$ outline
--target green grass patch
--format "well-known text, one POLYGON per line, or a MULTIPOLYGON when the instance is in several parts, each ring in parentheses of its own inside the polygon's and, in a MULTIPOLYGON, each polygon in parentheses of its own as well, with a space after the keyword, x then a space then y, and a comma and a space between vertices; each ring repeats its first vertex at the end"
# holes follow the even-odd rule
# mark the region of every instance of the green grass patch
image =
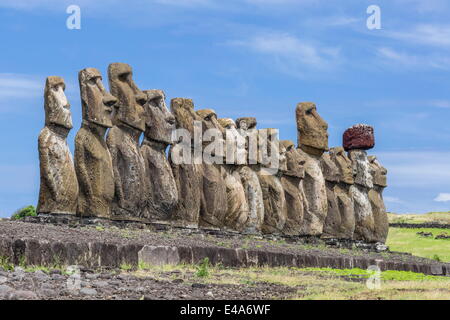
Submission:
MULTIPOLYGON (((442 277, 427 275, 421 273, 417 273, 406 271, 402 271, 389 270, 381 272, 381 280, 407 281, 449 281, 450 283, 450 278, 446 277, 442 277)), ((341 276, 356 276, 364 279, 369 277, 373 275, 373 271, 370 272, 366 270, 358 268, 348 269, 317 268, 304 268, 299 270, 303 271, 317 273, 321 273, 328 276, 332 275, 341 276)))
POLYGON ((434 239, 434 237, 444 232, 446 229, 424 229, 390 228, 388 238, 386 243, 392 251, 396 251, 412 253, 414 255, 444 262, 450 262, 450 239, 434 239), (428 232, 433 234, 433 237, 423 237, 416 234, 419 232, 428 232))

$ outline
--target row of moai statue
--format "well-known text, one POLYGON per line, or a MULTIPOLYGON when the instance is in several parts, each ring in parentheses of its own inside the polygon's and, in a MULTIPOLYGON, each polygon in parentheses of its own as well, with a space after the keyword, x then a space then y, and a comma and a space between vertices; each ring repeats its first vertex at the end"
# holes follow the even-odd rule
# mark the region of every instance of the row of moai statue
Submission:
POLYGON ((180 144, 192 142, 182 140, 172 141, 174 129, 183 129, 195 137, 194 122, 201 123, 202 131, 216 129, 223 133, 224 140, 226 131, 241 135, 250 130, 264 131, 270 137, 276 133, 274 129, 256 129, 256 118, 218 119, 214 110, 206 109, 195 111, 193 101, 185 98, 171 99, 170 112, 166 107, 164 91, 158 90, 141 91, 133 80, 131 66, 121 63, 113 63, 108 66, 109 93, 103 86, 101 72, 91 67, 78 72, 82 106, 82 125, 75 138, 75 155, 73 160, 66 140, 72 125, 70 106, 64 93, 65 87, 64 80, 59 77, 47 77, 45 89, 45 126, 38 137, 41 179, 38 209, 38 214, 65 214, 116 220, 151 222, 165 221, 177 226, 226 229, 239 232, 307 236, 338 239, 359 240, 370 243, 386 241, 388 224, 382 196, 386 183, 386 171, 375 158, 367 156, 366 150, 374 146, 373 128, 365 125, 356 125, 344 133, 344 148, 339 147, 328 150, 328 125, 318 114, 314 103, 300 103, 297 107, 298 147, 291 141, 276 141, 280 167, 274 174, 262 174, 265 163, 247 161, 249 147, 247 142, 240 148, 229 150, 225 148, 224 154, 234 152, 236 162, 223 164, 195 163, 174 163, 171 156, 180 144))

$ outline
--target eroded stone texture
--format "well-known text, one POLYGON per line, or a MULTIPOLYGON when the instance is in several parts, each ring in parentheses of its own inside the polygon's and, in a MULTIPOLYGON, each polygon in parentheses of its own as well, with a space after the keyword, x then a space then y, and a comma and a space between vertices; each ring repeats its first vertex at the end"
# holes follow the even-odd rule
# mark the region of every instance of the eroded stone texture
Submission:
MULTIPOLYGON (((327 217, 325 221, 323 233, 323 238, 352 239, 355 226, 354 205, 353 200, 350 194, 350 187, 354 182, 353 178, 352 163, 345 153, 344 149, 340 147, 330 149, 329 158, 334 164, 337 170, 337 179, 334 178, 333 170, 327 169, 328 165, 323 165, 327 188, 328 204, 329 202, 327 217), (332 189, 327 186, 333 185, 332 189), (332 190, 333 195, 330 194, 332 190)), ((324 154, 323 160, 326 154, 324 154)))
POLYGON ((362 150, 350 150, 349 157, 351 159, 353 170, 355 174, 355 184, 350 187, 350 192, 354 201, 355 219, 355 226, 354 239, 369 242, 376 242, 375 231, 375 223, 368 194, 369 190, 373 188, 373 181, 372 179, 370 163, 367 157, 366 151, 362 150))
POLYGON ((375 144, 374 134, 374 130, 371 126, 363 124, 357 124, 350 128, 345 131, 343 135, 343 146, 346 151, 356 149, 367 150, 373 148, 375 144))
POLYGON ((218 122, 216 112, 211 109, 203 109, 196 112, 198 116, 202 119, 202 131, 204 139, 203 144, 204 160, 202 165, 203 169, 203 173, 202 182, 203 186, 202 191, 202 203, 200 213, 200 226, 209 227, 224 227, 228 204, 227 197, 227 189, 225 181, 226 173, 224 166, 215 162, 223 162, 224 154, 224 148, 223 129, 218 122), (207 141, 206 134, 208 130, 213 134, 211 137, 213 141, 207 141), (205 159, 205 155, 211 155, 211 159, 205 159))
MULTIPOLYGON (((260 169, 260 165, 255 162, 255 164, 250 164, 250 156, 246 155, 247 165, 240 166, 239 170, 239 174, 241 178, 241 181, 244 187, 245 194, 249 208, 249 214, 247 222, 245 226, 245 231, 251 233, 257 233, 261 232, 264 219, 264 203, 262 191, 257 172, 258 173, 260 169)), ((240 118, 235 121, 239 132, 247 141, 246 146, 247 155, 248 154, 250 146, 247 139, 247 135, 257 133, 256 128, 257 123, 255 118, 248 117, 246 118, 240 118)))
POLYGON ((384 202, 382 193, 385 187, 387 187, 387 170, 383 167, 381 165, 378 160, 375 156, 369 156, 368 158, 371 166, 371 170, 373 178, 373 188, 369 192, 369 199, 371 204, 373 217, 374 217, 375 229, 375 241, 385 243, 388 235, 389 223, 384 202))
MULTIPOLYGON (((264 222, 262 228, 262 232, 268 234, 278 234, 282 233, 287 219, 287 209, 284 191, 280 178, 286 170, 286 148, 275 138, 274 129, 261 129, 260 134, 264 130, 266 134, 260 135, 260 137, 267 137, 267 142, 266 146, 268 155, 272 152, 277 152, 279 156, 278 160, 279 168, 275 171, 271 170, 268 163, 261 164, 262 168, 258 172, 258 176, 263 194, 264 212, 264 222), (269 168, 270 170, 264 170, 269 168)), ((259 148, 259 154, 263 153, 263 149, 259 148)), ((260 161, 265 157, 259 156, 260 161)), ((260 142, 260 148, 262 145, 260 142)))
POLYGON ((281 177, 281 183, 283 187, 286 201, 287 213, 287 217, 283 232, 284 234, 291 235, 298 235, 300 234, 303 222, 304 212, 305 196, 303 186, 303 178, 305 177, 304 166, 306 160, 298 151, 292 141, 284 140, 281 143, 286 150, 286 170, 281 177))
POLYGON ((146 177, 148 189, 146 193, 148 214, 152 220, 169 220, 173 211, 177 204, 178 200, 178 192, 176 182, 169 162, 166 155, 166 150, 168 146, 172 144, 172 133, 175 128, 175 118, 166 107, 165 94, 162 90, 147 90, 143 92, 147 96, 147 101, 144 106, 146 123, 146 128, 143 141, 140 149, 146 165, 146 177))
POLYGON ((328 212, 327 195, 325 181, 320 164, 320 158, 324 152, 328 150, 328 135, 327 131, 328 125, 317 113, 316 104, 309 102, 304 102, 297 105, 296 112, 299 152, 306 159, 305 166, 305 178, 303 183, 306 197, 306 206, 305 206, 303 227, 301 233, 304 235, 320 235, 323 231, 323 226, 328 212))
POLYGON ((117 98, 118 102, 115 106, 113 116, 113 120, 114 126, 108 132, 106 141, 112 157, 115 185, 115 195, 112 210, 114 218, 118 219, 137 220, 148 219, 146 195, 147 185, 145 170, 145 162, 140 151, 139 144, 139 139, 142 133, 145 129, 145 114, 143 106, 147 100, 146 95, 138 89, 132 78, 132 69, 128 64, 120 63, 114 63, 109 65, 108 70, 109 83, 111 94, 117 98))
POLYGON ((234 159, 233 163, 227 163, 224 165, 225 171, 225 182, 227 194, 227 211, 224 222, 225 226, 233 230, 239 231, 243 231, 247 223, 249 212, 249 208, 244 187, 242 183, 242 178, 239 172, 241 165, 238 165, 246 158, 245 144, 237 140, 240 136, 232 119, 227 118, 225 119, 218 119, 219 123, 224 130, 224 138, 226 138, 226 134, 235 137, 237 143, 232 143, 229 148, 225 148, 225 156, 229 159, 234 159), (228 155, 232 152, 232 156, 228 155))
POLYGON ((336 166, 338 170, 338 182, 334 187, 334 193, 337 201, 338 211, 335 215, 328 213, 324 228, 324 235, 327 236, 340 239, 352 239, 355 228, 355 217, 354 204, 350 192, 350 186, 354 184, 352 163, 342 147, 338 147, 330 149, 330 158, 336 166))
POLYGON ((331 224, 326 224, 331 220, 337 220, 340 215, 337 197, 334 190, 339 180, 339 172, 337 167, 330 157, 330 153, 324 153, 321 158, 321 166, 325 181, 327 197, 328 209, 327 216, 325 220, 323 231, 322 238, 335 238, 335 234, 337 234, 339 226, 331 224))
POLYGON ((175 116, 176 124, 176 129, 183 129, 190 133, 191 141, 174 141, 174 145, 171 146, 169 153, 169 160, 176 183, 178 192, 178 202, 173 212, 172 219, 175 224, 179 224, 185 226, 197 227, 199 222, 200 209, 202 194, 202 189, 203 185, 202 180, 203 175, 202 170, 202 165, 193 163, 193 160, 188 163, 175 163, 174 158, 177 148, 185 146, 192 151, 192 139, 194 139, 194 121, 201 121, 201 118, 195 113, 192 99, 178 98, 171 99, 171 113, 175 116))
POLYGON ((111 209, 114 196, 114 179, 111 155, 106 145, 105 136, 107 129, 112 127, 112 118, 111 120, 112 107, 118 100, 106 91, 102 83, 102 77, 99 71, 93 68, 87 68, 79 71, 79 80, 82 108, 82 112, 83 120, 82 125, 75 138, 75 164, 80 190, 78 202, 78 214, 82 216, 90 216, 106 218, 111 218, 111 209))
POLYGON ((38 140, 38 146, 40 165, 40 186, 39 199, 37 209, 37 213, 72 214, 76 214, 78 194, 79 189, 73 161, 66 139, 68 134, 73 127, 72 122, 70 107, 64 92, 65 88, 65 84, 62 78, 55 76, 51 76, 46 79, 46 83, 44 95, 45 121, 45 126, 41 131, 38 140))

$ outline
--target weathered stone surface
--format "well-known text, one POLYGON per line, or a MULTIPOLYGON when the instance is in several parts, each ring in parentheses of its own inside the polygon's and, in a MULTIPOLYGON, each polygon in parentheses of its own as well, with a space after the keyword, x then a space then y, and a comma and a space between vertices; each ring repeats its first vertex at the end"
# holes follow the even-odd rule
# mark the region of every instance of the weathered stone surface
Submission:
POLYGON ((385 243, 388 235, 389 223, 384 203, 382 194, 384 189, 387 185, 387 170, 383 167, 381 165, 375 156, 369 156, 368 158, 370 163, 374 186, 369 192, 369 199, 371 204, 372 212, 374 218, 375 230, 375 240, 379 242, 385 243))
POLYGON ((65 88, 65 84, 63 79, 55 76, 47 77, 44 95, 45 105, 45 126, 41 131, 38 140, 38 144, 40 167, 40 186, 39 199, 37 209, 38 213, 53 213, 76 214, 78 195, 79 188, 73 161, 66 139, 69 132, 73 128, 70 107, 64 92, 65 88))
POLYGON ((296 110, 296 116, 297 124, 299 153, 305 158, 305 176, 303 184, 306 198, 306 202, 304 214, 304 220, 301 234, 306 235, 318 235, 322 234, 324 223, 328 212, 327 195, 325 181, 320 165, 320 158, 324 151, 328 151, 328 125, 320 116, 317 112, 316 104, 309 102, 298 103, 296 110))
POLYGON ((89 68, 79 71, 79 81, 81 97, 83 121, 82 126, 78 132, 75 139, 75 166, 80 190, 78 202, 78 214, 82 216, 91 216, 107 218, 111 218, 111 211, 114 194, 114 178, 112 160, 109 150, 106 145, 105 136, 107 129, 112 127, 112 118, 111 120, 112 107, 118 100, 106 91, 102 83, 102 78, 100 73, 97 69, 89 68))
POLYGON ((140 149, 146 164, 146 177, 148 189, 146 193, 147 201, 147 209, 151 219, 158 219, 166 220, 170 219, 172 213, 178 202, 178 192, 176 182, 169 162, 166 156, 166 150, 168 146, 172 144, 172 132, 175 128, 175 118, 169 111, 166 106, 164 92, 160 90, 148 90, 143 92, 147 95, 147 101, 144 107, 146 114, 146 129, 143 142, 140 149))
POLYGON ((202 133, 206 139, 205 133, 209 130, 215 130, 210 132, 217 132, 210 146, 209 141, 203 140, 203 156, 202 199, 200 213, 200 225, 206 227, 223 227, 225 223, 225 219, 227 212, 227 190, 225 182, 225 178, 226 174, 225 169, 222 164, 217 164, 218 161, 223 163, 224 153, 224 148, 223 129, 218 122, 216 112, 211 109, 197 110, 197 114, 202 121, 202 133), (206 155, 211 155, 211 158, 206 158, 206 155))
POLYGON ((298 235, 300 234, 303 222, 305 197, 303 186, 303 179, 305 175, 304 169, 305 159, 298 151, 292 141, 283 140, 281 143, 286 150, 286 170, 281 177, 281 183, 283 187, 286 201, 287 213, 287 217, 283 232, 284 234, 293 235, 298 235))
POLYGON ((246 156, 245 143, 236 140, 241 137, 232 119, 217 119, 223 129, 224 137, 227 142, 226 135, 232 135, 236 141, 225 147, 225 155, 227 162, 224 166, 225 170, 225 181, 227 196, 227 211, 224 222, 225 226, 233 230, 239 231, 243 231, 247 222, 249 214, 249 208, 244 187, 242 183, 242 178, 239 172, 240 167, 239 163, 246 162, 246 156), (231 163, 228 162, 229 159, 231 163))
POLYGON ((355 227, 354 203, 350 193, 350 186, 354 183, 352 171, 352 165, 351 161, 347 156, 343 148, 339 147, 330 149, 330 158, 336 166, 338 170, 338 182, 334 185, 333 190, 335 198, 336 198, 337 210, 330 210, 330 206, 324 226, 324 237, 344 239, 352 239, 355 227))
POLYGON ((159 246, 144 246, 138 253, 139 264, 145 264, 151 266, 178 265, 181 262, 177 247, 159 246))
POLYGON ((355 219, 355 223, 354 240, 361 240, 367 242, 376 242, 377 240, 375 236, 375 223, 368 194, 369 190, 373 188, 373 183, 370 165, 366 151, 362 150, 351 150, 349 153, 349 157, 352 162, 352 166, 355 173, 355 184, 350 187, 350 193, 354 201, 355 219))
MULTIPOLYGON (((173 212, 172 218, 174 222, 186 226, 198 227, 202 192, 202 179, 203 175, 202 170, 202 165, 193 163, 192 158, 192 141, 175 141, 171 147, 169 153, 169 160, 176 183, 177 187, 179 200, 173 212), (191 161, 188 163, 174 163, 174 156, 177 152, 177 148, 186 148, 190 151, 190 157, 191 161)), ((183 129, 188 131, 192 140, 194 137, 194 121, 201 121, 200 117, 195 113, 192 99, 178 98, 171 99, 171 112, 175 115, 177 129, 183 129)))
POLYGON ((319 115, 315 104, 311 102, 302 102, 297 105, 296 110, 296 116, 298 136, 298 146, 307 153, 312 155, 321 156, 323 152, 328 150, 328 124, 319 115))
MULTIPOLYGON (((249 212, 248 219, 245 226, 245 231, 251 233, 257 233, 261 232, 264 219, 264 203, 262 189, 259 181, 258 174, 261 166, 255 162, 257 164, 250 164, 249 148, 250 146, 246 136, 257 133, 256 128, 257 123, 255 118, 247 117, 245 118, 240 118, 235 121, 239 132, 246 141, 246 150, 247 154, 245 163, 248 165, 242 165, 238 170, 244 188, 245 194, 249 208, 249 212)), ((257 157, 253 157, 253 160, 257 161, 257 157)))
MULTIPOLYGON (((287 218, 287 209, 283 186, 281 183, 280 178, 286 170, 286 150, 283 145, 280 145, 278 139, 274 139, 273 129, 260 129, 267 132, 261 136, 263 137, 267 136, 267 143, 266 145, 268 154, 274 151, 278 153, 278 160, 279 167, 275 173, 270 170, 264 170, 270 167, 268 164, 261 164, 262 168, 258 172, 258 176, 263 194, 264 212, 264 222, 262 228, 262 233, 273 234, 279 234, 283 231, 287 218)), ((261 143, 259 150, 260 155, 265 149, 261 149, 261 143)), ((261 156, 258 158, 262 159, 264 157, 261 156)))
POLYGON ((139 139, 142 133, 145 129, 145 115, 143 107, 147 100, 146 95, 138 89, 132 78, 132 70, 129 65, 121 63, 114 63, 109 65, 108 70, 109 85, 112 95, 118 99, 118 103, 115 105, 113 117, 114 127, 109 130, 106 141, 112 157, 115 185, 115 195, 112 208, 113 216, 118 219, 127 219, 136 220, 148 218, 148 214, 146 210, 147 201, 145 196, 147 188, 146 184, 145 163, 139 148, 139 139))
POLYGON ((367 150, 372 148, 375 146, 374 131, 373 127, 363 124, 357 124, 350 128, 345 131, 343 135, 343 146, 346 151, 357 149, 363 150, 367 150))
POLYGON ((338 168, 334 162, 332 161, 329 153, 324 153, 321 158, 321 166, 325 181, 327 197, 328 209, 327 215, 325 221, 323 231, 322 238, 336 238, 336 234, 338 234, 340 226, 337 222, 340 222, 340 214, 338 201, 337 196, 335 192, 335 188, 339 180, 339 172, 338 168))

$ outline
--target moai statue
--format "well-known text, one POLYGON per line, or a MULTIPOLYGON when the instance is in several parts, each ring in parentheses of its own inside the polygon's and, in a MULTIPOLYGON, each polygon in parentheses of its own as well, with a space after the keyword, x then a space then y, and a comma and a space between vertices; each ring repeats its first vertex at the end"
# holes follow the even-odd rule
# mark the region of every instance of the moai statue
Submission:
POLYGON ((296 116, 298 136, 298 150, 302 156, 306 158, 305 167, 305 177, 303 182, 306 199, 303 224, 301 234, 309 236, 318 236, 322 234, 323 230, 323 225, 327 216, 328 208, 326 186, 320 163, 320 159, 323 153, 328 150, 328 132, 327 134, 328 125, 320 116, 317 112, 316 105, 310 102, 304 102, 298 104, 296 108, 296 116))
POLYGON ((372 209, 372 213, 374 217, 375 229, 375 240, 378 242, 385 243, 388 235, 389 223, 382 195, 383 191, 387 186, 387 170, 383 167, 381 165, 375 156, 370 156, 368 157, 372 170, 373 184, 373 188, 369 192, 369 198, 371 205, 372 209))
POLYGON ((65 85, 63 78, 52 76, 46 79, 46 83, 44 96, 45 120, 45 126, 41 131, 38 140, 38 145, 40 165, 40 186, 39 199, 37 209, 37 213, 54 214, 76 214, 79 188, 73 161, 66 139, 73 126, 71 117, 70 106, 64 93, 65 85))
POLYGON ((241 118, 236 120, 236 123, 239 133, 246 141, 246 147, 247 155, 245 163, 239 169, 239 174, 244 188, 245 194, 249 208, 249 216, 245 228, 245 232, 250 233, 261 233, 264 220, 264 206, 263 195, 257 172, 260 170, 260 165, 257 161, 257 144, 258 132, 256 128, 257 123, 255 118, 251 117, 241 118), (253 146, 255 150, 252 149, 253 146))
POLYGON ((225 182, 226 173, 223 164, 225 142, 223 138, 223 129, 218 122, 216 112, 211 109, 203 109, 196 112, 198 116, 202 119, 203 147, 203 163, 202 167, 203 171, 202 184, 203 182, 201 207, 200 214, 200 226, 205 227, 215 227, 220 228, 224 227, 224 223, 227 212, 227 190, 225 182))
MULTIPOLYGON (((354 183, 352 164, 351 160, 347 156, 343 148, 341 147, 330 148, 329 156, 331 160, 336 166, 338 170, 338 179, 333 189, 337 204, 337 210, 330 208, 330 202, 329 205, 329 211, 324 226, 324 237, 349 240, 352 239, 355 227, 355 220, 354 205, 352 197, 350 193, 350 188, 354 183)), ((324 173, 326 179, 327 173, 324 173)), ((327 186, 327 195, 329 192, 327 186)), ((331 182, 327 182, 328 185, 331 182)))
POLYGON ((106 218, 111 218, 111 211, 114 194, 114 176, 111 156, 106 144, 105 137, 107 129, 112 127, 112 120, 111 118, 112 108, 118 100, 106 91, 102 83, 102 77, 99 71, 93 68, 87 68, 80 71, 78 76, 79 80, 82 108, 82 125, 75 138, 75 167, 78 179, 80 191, 78 202, 78 214, 81 216, 88 216, 106 218))
POLYGON ((350 187, 350 192, 354 201, 355 223, 354 239, 363 241, 369 243, 376 242, 375 231, 375 223, 369 198, 369 190, 373 188, 373 181, 370 163, 368 159, 366 151, 374 146, 373 128, 369 126, 360 124, 352 127, 345 131, 343 138, 344 149, 347 151, 352 162, 353 171, 355 176, 355 184, 350 187))
POLYGON ((238 132, 234 120, 227 118, 217 120, 223 129, 224 133, 224 138, 227 143, 225 147, 225 157, 226 163, 224 164, 225 172, 225 181, 227 196, 227 212, 225 218, 225 225, 226 227, 239 232, 243 231, 246 225, 249 213, 249 208, 244 187, 242 183, 242 178, 239 171, 242 165, 247 163, 247 153, 245 149, 245 142, 238 132))
POLYGON ((259 146, 258 151, 261 168, 258 172, 258 176, 263 194, 264 210, 264 222, 262 228, 262 232, 266 234, 280 234, 283 232, 287 218, 287 208, 283 186, 280 180, 281 176, 287 171, 286 156, 286 150, 283 145, 279 143, 276 129, 260 129, 259 132, 258 142, 259 146), (276 169, 271 166, 271 161, 275 161, 279 164, 276 169))
POLYGON ((286 170, 281 177, 281 183, 283 187, 286 201, 287 213, 287 217, 283 232, 284 234, 291 235, 299 235, 302 227, 304 214, 305 196, 303 186, 303 181, 305 174, 304 169, 305 159, 298 151, 295 147, 295 145, 292 141, 286 140, 282 140, 281 143, 286 150, 286 170))
POLYGON ((145 162, 140 151, 139 144, 140 135, 145 131, 145 115, 143 106, 147 100, 146 95, 138 89, 132 78, 132 69, 128 64, 120 63, 114 63, 109 65, 108 70, 109 83, 111 94, 117 98, 118 102, 115 106, 113 114, 113 122, 114 126, 108 132, 106 141, 112 157, 115 185, 115 195, 112 209, 113 217, 117 219, 144 221, 148 218, 146 193, 147 185, 145 169, 145 162))
POLYGON ((168 146, 172 144, 172 133, 175 128, 175 118, 166 107, 165 94, 162 90, 147 90, 143 92, 148 100, 144 106, 146 123, 146 128, 143 141, 140 149, 146 165, 146 177, 148 190, 146 194, 148 214, 152 220, 169 220, 174 209, 178 201, 178 192, 176 182, 169 162, 166 155, 166 150, 168 146))
MULTIPOLYGON (((175 118, 177 132, 176 136, 184 134, 184 136, 178 138, 170 148, 169 155, 169 161, 171 165, 178 192, 178 202, 172 214, 172 220, 175 225, 179 225, 187 227, 198 227, 202 194, 202 167, 201 163, 195 163, 194 155, 195 139, 196 131, 193 122, 202 123, 201 118, 195 113, 192 99, 178 98, 171 99, 171 111, 175 118)), ((201 127, 199 133, 201 136, 201 127)))
POLYGON ((338 231, 339 226, 332 223, 328 224, 326 223, 337 219, 335 218, 331 218, 340 216, 337 198, 334 189, 337 184, 339 180, 339 173, 338 168, 335 163, 331 159, 330 154, 325 152, 320 159, 322 171, 325 181, 327 197, 328 209, 327 215, 324 223, 323 232, 321 238, 325 239, 336 238, 335 235, 338 231))

